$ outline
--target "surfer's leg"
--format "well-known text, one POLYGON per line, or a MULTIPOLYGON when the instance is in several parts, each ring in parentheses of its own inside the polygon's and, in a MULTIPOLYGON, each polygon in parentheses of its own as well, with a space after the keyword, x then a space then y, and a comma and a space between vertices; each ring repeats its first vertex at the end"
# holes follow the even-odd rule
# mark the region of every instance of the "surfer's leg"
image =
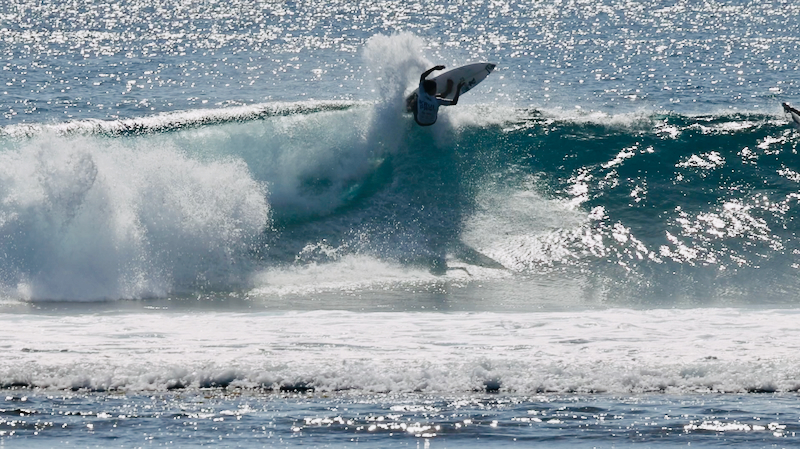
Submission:
POLYGON ((410 112, 415 114, 416 116, 417 104, 417 92, 414 92, 407 98, 406 103, 406 112, 410 112))
POLYGON ((418 125, 423 126, 428 126, 432 124, 424 124, 419 122, 417 115, 418 111, 417 106, 417 94, 416 92, 410 96, 407 100, 407 112, 412 113, 415 121, 418 125))

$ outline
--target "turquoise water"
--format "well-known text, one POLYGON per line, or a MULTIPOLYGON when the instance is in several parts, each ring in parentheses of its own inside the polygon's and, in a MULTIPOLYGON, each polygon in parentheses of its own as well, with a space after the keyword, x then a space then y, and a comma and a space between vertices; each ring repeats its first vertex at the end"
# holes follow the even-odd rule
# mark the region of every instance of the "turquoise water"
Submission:
POLYGON ((782 112, 781 102, 796 102, 800 61, 798 6, 785 2, 463 2, 116 2, 20 1, 0 6, 0 42, 4 84, 0 90, 0 236, 0 446, 102 445, 357 446, 412 445, 430 447, 529 445, 584 447, 745 444, 749 447, 796 445, 798 269, 798 132, 782 112), (417 85, 420 72, 440 63, 451 68, 471 62, 495 62, 496 70, 454 107, 443 107, 435 127, 419 128, 403 110, 403 97, 417 85))

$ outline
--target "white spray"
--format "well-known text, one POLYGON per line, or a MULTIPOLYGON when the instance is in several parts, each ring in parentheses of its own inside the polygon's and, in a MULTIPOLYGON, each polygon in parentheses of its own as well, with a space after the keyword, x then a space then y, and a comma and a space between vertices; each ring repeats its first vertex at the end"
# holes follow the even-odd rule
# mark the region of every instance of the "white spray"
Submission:
POLYGON ((252 179, 246 165, 238 160, 196 161, 162 141, 92 137, 70 138, 50 136, 23 141, 16 149, 0 153, 0 281, 6 294, 26 299, 92 300, 163 296, 180 290, 226 285, 243 274, 241 266, 252 243, 262 232, 270 219, 265 187, 252 179))

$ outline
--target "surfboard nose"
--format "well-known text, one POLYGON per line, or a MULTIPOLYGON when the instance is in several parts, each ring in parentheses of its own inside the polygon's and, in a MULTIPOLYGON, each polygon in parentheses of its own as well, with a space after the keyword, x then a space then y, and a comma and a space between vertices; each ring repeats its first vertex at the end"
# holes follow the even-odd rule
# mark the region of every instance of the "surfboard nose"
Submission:
POLYGON ((488 63, 486 66, 487 73, 491 73, 494 69, 496 66, 496 64, 488 63))

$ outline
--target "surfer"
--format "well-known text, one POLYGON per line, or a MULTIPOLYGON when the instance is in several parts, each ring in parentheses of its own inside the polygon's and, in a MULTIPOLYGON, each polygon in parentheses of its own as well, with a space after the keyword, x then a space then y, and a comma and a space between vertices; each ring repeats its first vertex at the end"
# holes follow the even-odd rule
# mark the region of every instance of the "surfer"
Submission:
POLYGON ((787 103, 782 103, 783 109, 785 113, 789 113, 792 119, 792 123, 796 128, 800 129, 800 110, 793 107, 787 103))
POLYGON ((446 66, 438 65, 422 73, 420 79, 419 87, 416 93, 409 97, 407 104, 407 109, 413 113, 416 123, 421 126, 429 126, 434 124, 438 117, 438 110, 441 105, 448 106, 452 106, 457 104, 464 83, 463 81, 458 84, 454 98, 450 101, 444 97, 451 91, 453 82, 448 79, 447 89, 442 94, 436 95, 437 83, 433 80, 428 80, 425 78, 434 71, 443 70, 446 66))

